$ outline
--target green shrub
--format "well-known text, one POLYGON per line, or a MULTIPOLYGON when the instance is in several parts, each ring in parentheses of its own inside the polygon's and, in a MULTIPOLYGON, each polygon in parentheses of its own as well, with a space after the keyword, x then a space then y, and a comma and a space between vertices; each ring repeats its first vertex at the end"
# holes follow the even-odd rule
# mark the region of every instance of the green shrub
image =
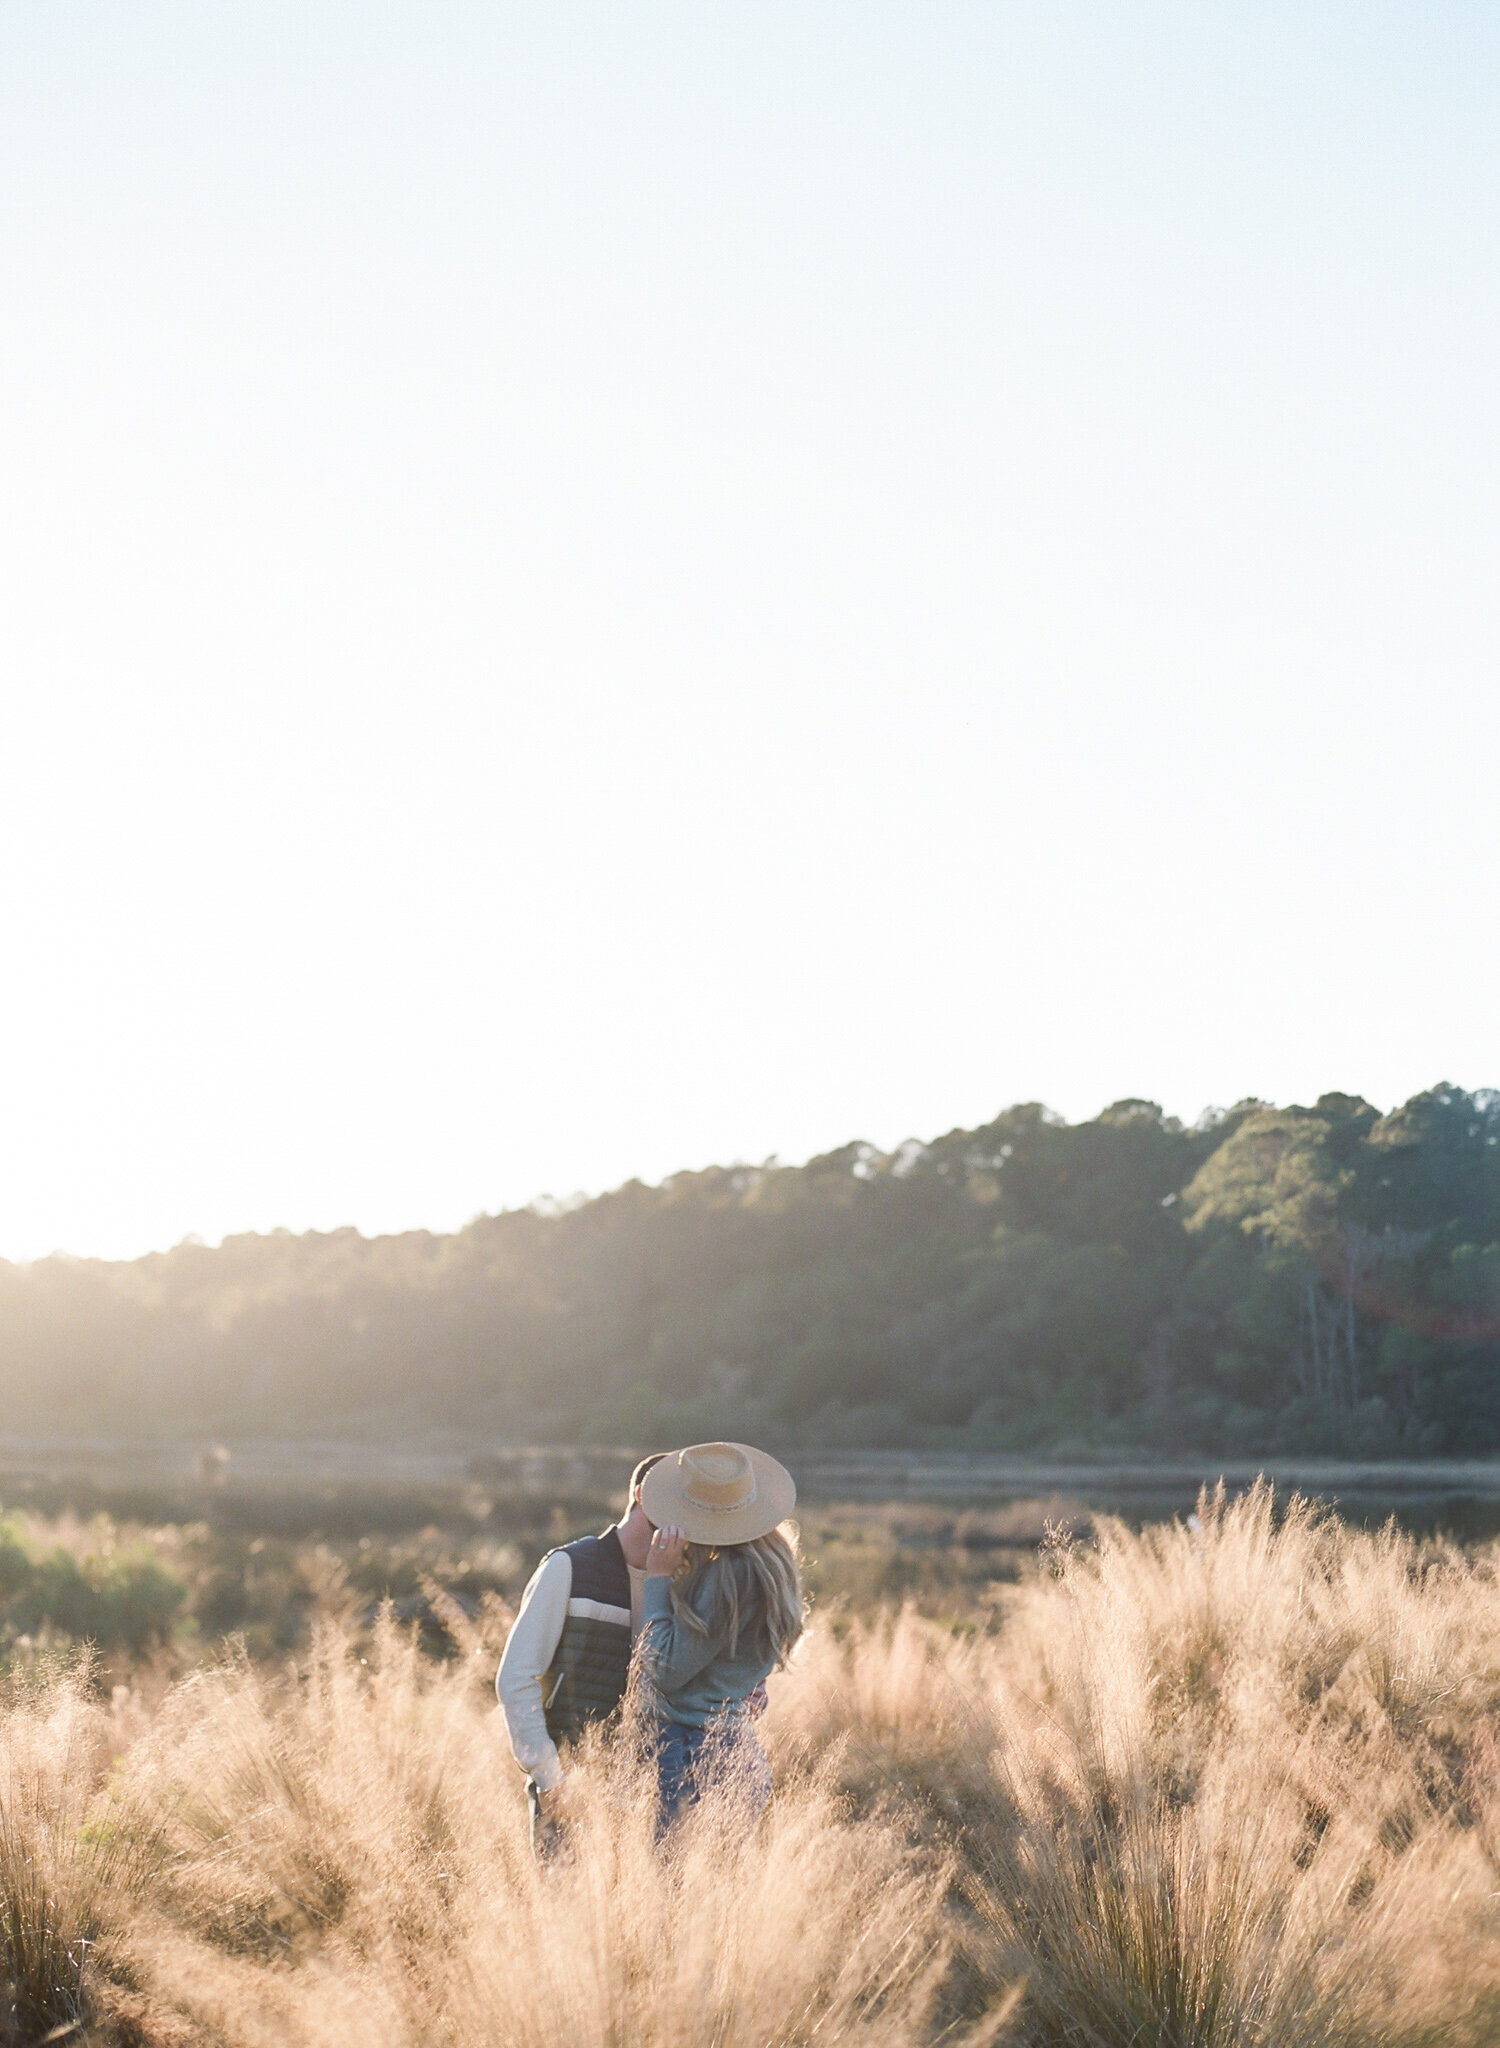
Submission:
POLYGON ((17 1637, 54 1633, 95 1644, 100 1650, 143 1655, 169 1638, 187 1595, 186 1585, 139 1544, 117 1549, 106 1535, 97 1550, 80 1555, 62 1544, 44 1548, 32 1543, 24 1526, 12 1517, 0 1523, 0 1642, 13 1643, 17 1637))

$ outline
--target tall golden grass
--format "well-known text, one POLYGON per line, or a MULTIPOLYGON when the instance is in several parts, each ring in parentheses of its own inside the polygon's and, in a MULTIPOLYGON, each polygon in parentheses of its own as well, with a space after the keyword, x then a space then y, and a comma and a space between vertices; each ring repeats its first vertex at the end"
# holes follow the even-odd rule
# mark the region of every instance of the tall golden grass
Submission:
POLYGON ((821 1637, 794 1676, 778 1729, 782 1743, 807 1758, 845 1732, 851 1780, 866 1797, 893 1796, 960 1849, 963 1899, 988 1938, 987 1975, 1025 1980, 1019 2031, 1026 2040, 1101 2048, 1301 2048, 1301 2044, 1477 2043, 1500 2040, 1500 1746, 1500 1589, 1495 1556, 1420 1545, 1394 1531, 1362 1534, 1294 1499, 1279 1517, 1266 1486, 1233 1501, 1206 1496, 1192 1522, 1132 1532, 1106 1521, 1089 1549, 1057 1548, 1036 1580, 1013 1591, 996 1631, 950 1642, 908 1613, 821 1637))
POLYGON ((297 1663, 271 1671, 234 1655, 148 1700, 92 1697, 86 1672, 17 1690, 0 1709, 0 1909, 11 2040, 72 2039, 131 2048, 349 2048, 915 2048, 999 2039, 1093 2048, 1407 2048, 1500 2041, 1500 1590, 1495 1559, 1355 1532, 1295 1501, 1280 1515, 1264 1487, 1235 1502, 1202 1501, 1197 1524, 1131 1532, 1107 1523, 1089 1548, 1059 1547, 972 1628, 945 1629, 909 1611, 825 1615, 773 1692, 765 1728, 779 1790, 754 1836, 710 1806, 661 1848, 637 1769, 621 1745, 596 1744, 578 1761, 569 1854, 538 1871, 526 1846, 521 1789, 488 1693, 502 1614, 449 1620, 462 1655, 435 1664, 389 1619, 369 1634, 330 1616, 297 1663))

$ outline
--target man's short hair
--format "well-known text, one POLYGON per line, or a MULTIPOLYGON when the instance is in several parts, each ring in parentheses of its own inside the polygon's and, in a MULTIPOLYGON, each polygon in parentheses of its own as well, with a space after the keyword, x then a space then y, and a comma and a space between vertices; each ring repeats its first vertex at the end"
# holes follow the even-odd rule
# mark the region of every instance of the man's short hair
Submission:
POLYGON ((637 1463, 630 1477, 627 1498, 627 1509, 637 1502, 642 1481, 651 1468, 668 1454, 661 1452, 646 1455, 637 1463))

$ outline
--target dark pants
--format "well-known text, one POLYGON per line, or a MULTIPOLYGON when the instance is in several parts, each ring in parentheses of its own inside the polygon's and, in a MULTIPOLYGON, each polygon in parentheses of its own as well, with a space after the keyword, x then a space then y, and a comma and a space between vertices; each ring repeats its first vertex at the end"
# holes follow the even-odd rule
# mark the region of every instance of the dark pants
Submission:
POLYGON ((653 1746, 658 1788, 658 1831, 665 1832, 680 1814, 709 1794, 727 1800, 742 1816, 747 1827, 760 1817, 769 1802, 772 1787, 770 1767, 753 1727, 747 1722, 730 1722, 704 1729, 665 1720, 656 1727, 653 1746))

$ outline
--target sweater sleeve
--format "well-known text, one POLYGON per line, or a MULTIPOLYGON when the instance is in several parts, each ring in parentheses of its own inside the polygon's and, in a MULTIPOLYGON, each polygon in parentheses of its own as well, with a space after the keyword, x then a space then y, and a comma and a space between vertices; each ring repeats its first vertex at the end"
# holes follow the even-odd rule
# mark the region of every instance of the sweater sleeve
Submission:
POLYGON ((678 1622, 672 1607, 669 1578, 656 1573, 645 1578, 642 1624, 634 1652, 642 1675, 660 1695, 668 1696, 679 1690, 712 1662, 723 1646, 722 1639, 712 1634, 699 1635, 678 1622))
POLYGON ((558 1752, 546 1726, 542 1679, 554 1660, 566 1618, 572 1585, 572 1563, 566 1552, 556 1551, 542 1561, 527 1586, 503 1652, 496 1679, 496 1690, 517 1764, 544 1790, 554 1787, 564 1775, 558 1752))

